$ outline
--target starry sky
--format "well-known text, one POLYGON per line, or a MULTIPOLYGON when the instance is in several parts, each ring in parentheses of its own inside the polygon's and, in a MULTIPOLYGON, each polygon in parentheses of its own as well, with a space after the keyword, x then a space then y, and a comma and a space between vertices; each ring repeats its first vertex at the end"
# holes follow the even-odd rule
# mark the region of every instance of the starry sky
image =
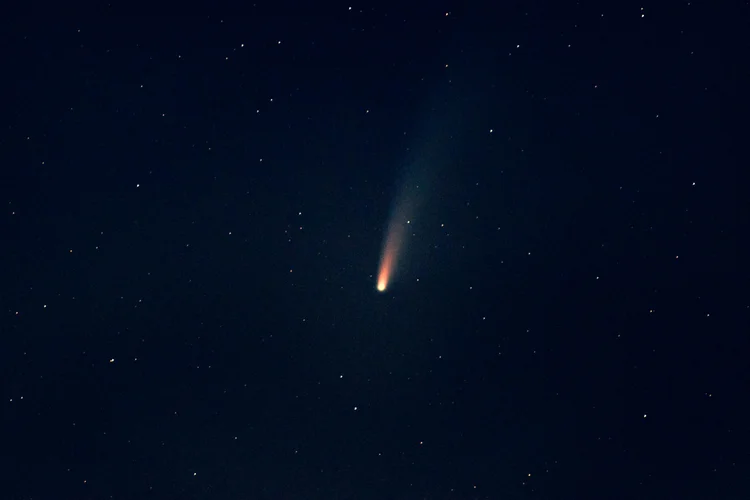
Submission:
POLYGON ((750 302, 739 229, 746 225, 747 192, 739 181, 746 127, 741 96, 748 84, 748 3, 691 1, 669 3, 565 2, 326 3, 319 11, 277 2, 249 4, 230 15, 210 11, 138 18, 117 4, 100 5, 80 17, 8 17, 2 21, 4 105, 0 107, 0 189, 2 236, 0 276, 0 497, 10 499, 414 499, 749 498, 748 341, 750 302), (389 262, 387 288, 377 290, 382 262, 389 262))

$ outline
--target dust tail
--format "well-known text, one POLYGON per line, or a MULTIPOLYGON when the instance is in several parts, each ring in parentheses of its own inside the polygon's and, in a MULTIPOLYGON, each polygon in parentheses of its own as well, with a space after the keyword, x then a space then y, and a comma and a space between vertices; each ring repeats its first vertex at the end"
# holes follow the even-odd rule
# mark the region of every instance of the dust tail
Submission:
POLYGON ((377 291, 384 292, 392 282, 399 265, 403 252, 409 222, 411 203, 406 200, 402 200, 394 211, 389 222, 381 257, 377 278, 377 291))

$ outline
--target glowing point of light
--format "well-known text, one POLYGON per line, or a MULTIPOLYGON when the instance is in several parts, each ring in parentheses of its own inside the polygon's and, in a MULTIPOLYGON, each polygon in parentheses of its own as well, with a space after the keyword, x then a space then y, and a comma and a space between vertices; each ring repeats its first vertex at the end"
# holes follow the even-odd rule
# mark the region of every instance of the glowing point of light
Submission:
POLYGON ((386 283, 383 281, 379 281, 377 285, 377 290, 381 292, 385 291, 386 287, 386 283))

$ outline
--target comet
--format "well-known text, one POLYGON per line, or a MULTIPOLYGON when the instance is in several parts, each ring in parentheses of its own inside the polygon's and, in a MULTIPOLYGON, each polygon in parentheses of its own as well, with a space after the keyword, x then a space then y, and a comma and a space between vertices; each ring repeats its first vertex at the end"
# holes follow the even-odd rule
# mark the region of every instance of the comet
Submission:
POLYGON ((408 256, 408 251, 417 230, 414 226, 418 224, 421 219, 418 215, 422 210, 428 195, 435 188, 432 180, 436 164, 440 165, 441 158, 434 158, 433 154, 422 153, 419 158, 406 165, 400 177, 394 185, 394 199, 387 225, 378 268, 376 286, 377 291, 383 293, 391 287, 401 270, 414 264, 415 260, 414 256, 408 256))
POLYGON ((377 281, 377 291, 384 292, 388 286, 391 278, 394 272, 396 263, 399 255, 401 244, 403 240, 403 230, 399 229, 398 225, 391 224, 388 231, 381 258, 377 281))
POLYGON ((407 248, 418 241, 419 227, 425 228, 430 220, 430 211, 424 212, 424 205, 431 200, 439 203, 441 186, 452 175, 443 171, 459 163, 457 155, 463 154, 466 137, 461 123, 472 123, 486 108, 483 92, 476 92, 469 108, 465 99, 458 100, 451 98, 454 92, 452 86, 437 88, 427 100, 425 108, 426 113, 424 126, 414 136, 420 143, 413 144, 403 162, 403 170, 393 186, 394 201, 387 226, 377 273, 376 290, 383 293, 391 287, 397 274, 420 264, 419 249, 407 248), (412 250, 416 250, 416 254, 408 255, 412 250))
POLYGON ((404 234, 403 224, 399 224, 392 220, 388 229, 379 267, 377 282, 377 290, 383 292, 386 290, 394 273, 400 252, 404 234))
POLYGON ((402 252, 407 226, 410 222, 407 217, 409 203, 403 201, 400 205, 394 212, 389 223, 383 248, 377 278, 377 283, 376 287, 379 292, 385 292, 394 277, 398 262, 402 252))

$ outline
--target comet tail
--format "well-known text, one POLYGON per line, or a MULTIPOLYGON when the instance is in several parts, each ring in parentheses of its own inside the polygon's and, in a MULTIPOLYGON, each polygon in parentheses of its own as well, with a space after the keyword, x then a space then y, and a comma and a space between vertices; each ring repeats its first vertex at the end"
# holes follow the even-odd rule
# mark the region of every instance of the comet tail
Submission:
POLYGON ((377 291, 384 292, 393 276, 404 238, 405 224, 398 216, 394 216, 389 225, 387 234, 380 263, 377 282, 377 291))

